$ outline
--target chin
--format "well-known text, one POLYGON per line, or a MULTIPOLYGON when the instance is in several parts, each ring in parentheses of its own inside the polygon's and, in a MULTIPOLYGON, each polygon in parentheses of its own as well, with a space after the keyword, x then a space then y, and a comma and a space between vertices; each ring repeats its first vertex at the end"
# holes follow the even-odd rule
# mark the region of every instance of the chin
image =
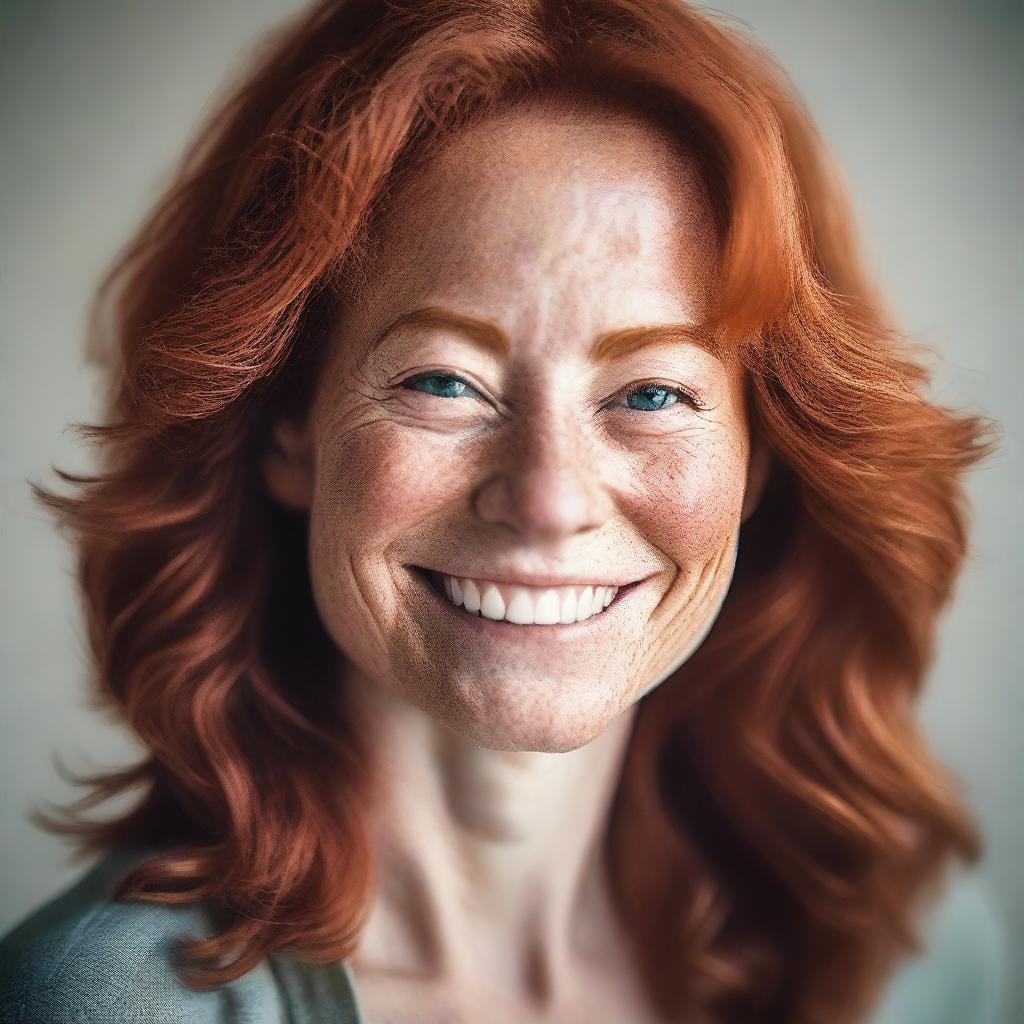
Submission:
POLYGON ((620 709, 612 708, 606 703, 601 707, 585 711, 577 701, 570 707, 561 708, 549 700, 542 703, 516 702, 513 706, 497 700, 483 698, 467 706, 447 707, 448 714, 431 712, 447 729, 466 741, 483 748, 498 751, 529 751, 555 753, 566 753, 584 746, 602 734, 618 716, 620 709))

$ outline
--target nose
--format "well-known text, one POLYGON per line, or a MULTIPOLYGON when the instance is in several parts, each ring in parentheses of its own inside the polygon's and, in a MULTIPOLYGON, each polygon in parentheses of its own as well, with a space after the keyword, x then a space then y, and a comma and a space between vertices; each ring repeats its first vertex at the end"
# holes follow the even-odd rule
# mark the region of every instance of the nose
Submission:
POLYGON ((475 511, 484 522, 505 527, 525 539, 536 542, 555 539, 597 527, 605 521, 613 509, 612 499, 600 476, 592 440, 572 421, 553 422, 544 418, 518 430, 514 436, 502 438, 499 468, 480 485, 474 496, 475 511))

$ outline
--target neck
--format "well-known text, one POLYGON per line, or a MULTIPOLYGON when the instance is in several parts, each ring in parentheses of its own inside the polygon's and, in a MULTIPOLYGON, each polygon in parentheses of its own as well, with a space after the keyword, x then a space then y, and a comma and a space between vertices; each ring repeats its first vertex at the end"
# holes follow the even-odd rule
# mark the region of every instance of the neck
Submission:
POLYGON ((353 965, 358 972, 433 980, 472 990, 517 992, 540 1004, 556 1003, 584 960, 592 962, 620 941, 606 885, 602 841, 636 707, 627 710, 593 741, 568 753, 493 751, 468 743, 416 707, 348 668, 346 682, 373 738, 370 749, 378 752, 376 846, 378 872, 375 896, 353 965))

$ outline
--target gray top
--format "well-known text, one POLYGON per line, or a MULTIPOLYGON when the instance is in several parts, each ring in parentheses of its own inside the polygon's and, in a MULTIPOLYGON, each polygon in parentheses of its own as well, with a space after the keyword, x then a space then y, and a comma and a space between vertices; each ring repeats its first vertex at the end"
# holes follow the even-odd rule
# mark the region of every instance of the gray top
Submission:
MULTIPOLYGON (((152 851, 125 848, 106 855, 73 884, 25 918, 0 941, 0 1019, 9 1024, 307 1024, 368 1024, 356 995, 355 980, 347 962, 309 966, 278 952, 235 981, 208 992, 195 992, 178 981, 170 959, 174 940, 181 935, 214 933, 201 903, 175 906, 112 900, 113 886, 126 869, 152 851)), ((1006 962, 1003 936, 977 876, 959 873, 943 899, 926 918, 924 955, 908 962, 891 979, 869 1024, 1005 1024, 1001 1004, 1006 962)))
POLYGON ((355 996, 354 980, 346 962, 314 967, 276 953, 233 982, 211 991, 197 992, 180 983, 171 961, 175 939, 185 935, 209 937, 215 931, 203 904, 168 905, 112 900, 117 878, 153 851, 124 848, 102 857, 84 876, 25 918, 0 941, 0 1021, 10 1024, 244 1024, 367 1024, 355 996))

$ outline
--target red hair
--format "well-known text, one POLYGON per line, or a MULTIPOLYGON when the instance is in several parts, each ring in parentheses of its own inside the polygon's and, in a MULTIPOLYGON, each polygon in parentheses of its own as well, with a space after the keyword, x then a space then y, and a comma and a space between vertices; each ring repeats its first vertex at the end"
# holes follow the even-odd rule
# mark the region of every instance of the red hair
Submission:
POLYGON ((102 464, 95 475, 58 474, 77 494, 35 493, 74 535, 97 689, 148 747, 139 765, 83 778, 93 790, 47 828, 75 835, 83 852, 144 843, 163 848, 122 878, 117 897, 168 903, 207 900, 220 911, 220 932, 185 945, 189 982, 201 988, 236 978, 276 949, 319 963, 347 958, 355 949, 373 888, 373 763, 334 672, 342 656, 319 621, 308 580, 305 519, 274 505, 260 483, 259 465, 272 420, 307 408, 332 317, 356 293, 378 217, 403 176, 446 138, 479 118, 542 96, 630 106, 697 155, 719 216, 724 255, 708 325, 745 363, 753 425, 774 452, 775 466, 758 510, 742 527, 735 579, 712 631, 683 667, 641 701, 606 836, 608 868, 618 908, 652 992, 667 1016, 702 1010, 722 1020, 840 1023, 860 1019, 898 955, 915 948, 913 914, 952 856, 977 859, 980 840, 948 777, 926 750, 913 707, 932 654, 936 624, 967 550, 963 470, 993 449, 990 421, 938 407, 923 396, 930 377, 914 347, 888 322, 857 261, 848 205, 807 114, 773 60, 722 21, 676 0, 320 0, 268 38, 254 66, 193 139, 174 180, 98 290, 91 353, 111 366, 106 422, 80 428, 97 443, 102 464), (79 812, 138 785, 144 792, 134 810, 102 823, 79 812))

